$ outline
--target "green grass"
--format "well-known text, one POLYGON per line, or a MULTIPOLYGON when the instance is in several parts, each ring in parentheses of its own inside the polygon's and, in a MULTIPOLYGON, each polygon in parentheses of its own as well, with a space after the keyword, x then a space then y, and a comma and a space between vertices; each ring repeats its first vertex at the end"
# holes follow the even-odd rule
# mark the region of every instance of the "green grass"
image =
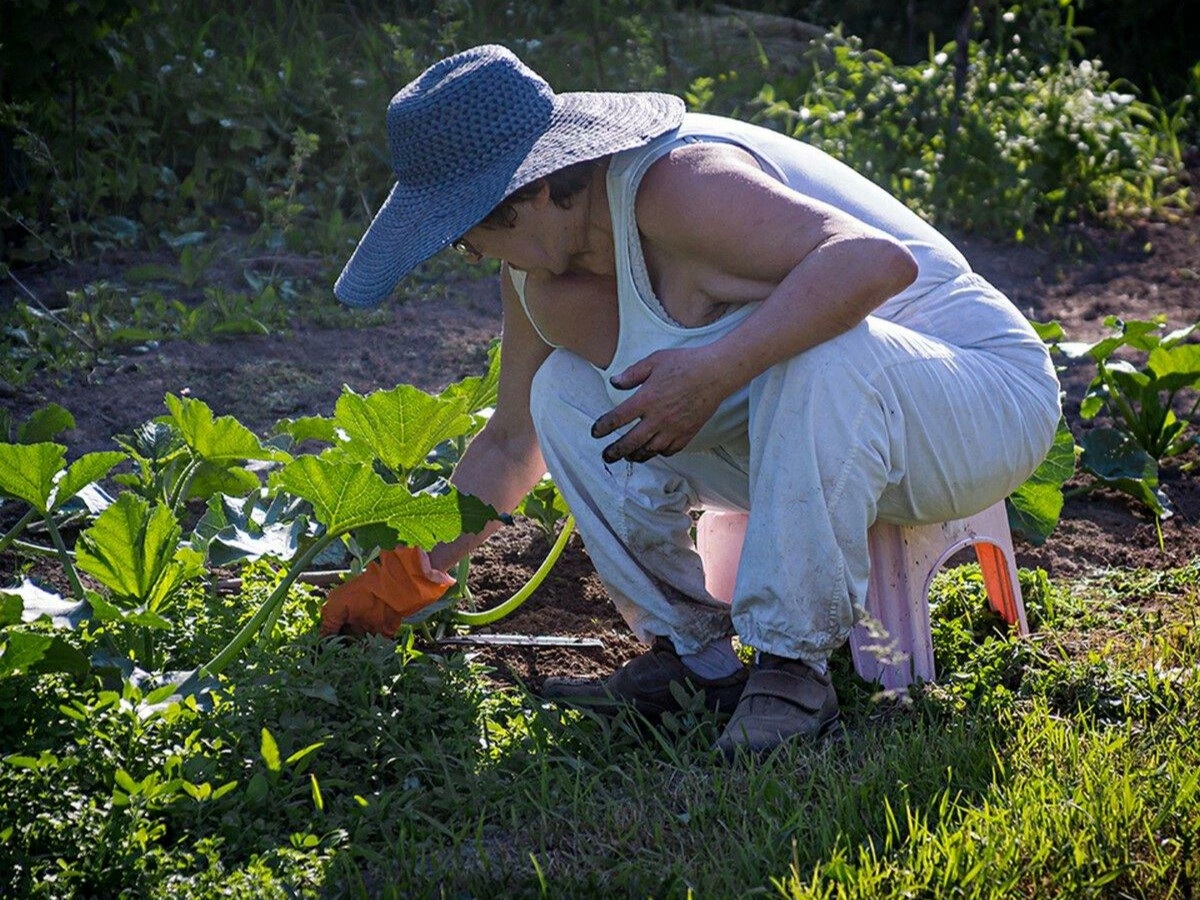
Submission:
MULTIPOLYGON (((1013 642, 984 609, 977 568, 964 566, 940 577, 935 587, 935 641, 941 680, 900 700, 877 698, 838 655, 834 673, 846 716, 846 740, 791 748, 764 762, 725 764, 709 752, 720 723, 698 710, 651 728, 631 715, 605 719, 544 705, 516 688, 502 689, 462 656, 440 657, 381 640, 319 647, 312 634, 317 597, 296 593, 279 625, 290 639, 272 653, 251 655, 218 692, 147 717, 136 688, 116 682, 12 679, 3 681, 0 782, 0 889, 15 896, 353 896, 638 896, 642 897, 1189 896, 1200 876, 1200 747, 1192 733, 1200 711, 1199 564, 1165 572, 1113 570, 1060 585, 1031 572, 1021 578, 1037 635, 1013 642)), ((269 569, 251 572, 247 595, 216 601, 198 588, 159 651, 181 669, 207 657, 270 587, 269 569)))

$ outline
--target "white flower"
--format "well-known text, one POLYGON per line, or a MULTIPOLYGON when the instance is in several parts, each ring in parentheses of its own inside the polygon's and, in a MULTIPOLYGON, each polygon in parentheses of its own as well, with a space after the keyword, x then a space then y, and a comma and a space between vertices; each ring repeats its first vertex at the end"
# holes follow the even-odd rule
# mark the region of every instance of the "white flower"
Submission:
POLYGON ((367 83, 366 80, 360 77, 355 77, 350 82, 353 87, 360 88, 366 86, 367 83))
POLYGON ((162 76, 168 74, 173 71, 173 66, 169 64, 165 64, 160 67, 159 72, 162 76))
POLYGON ((934 57, 934 62, 938 65, 944 65, 948 59, 948 55, 944 52, 938 52, 934 57))
POLYGON ((214 58, 216 54, 216 50, 212 48, 206 48, 203 52, 203 57, 206 59, 210 59, 214 58))
POLYGON ((1010 23, 1015 21, 1016 17, 1015 13, 1011 10, 1005 12, 1002 16, 1002 20, 1006 23, 1010 23))

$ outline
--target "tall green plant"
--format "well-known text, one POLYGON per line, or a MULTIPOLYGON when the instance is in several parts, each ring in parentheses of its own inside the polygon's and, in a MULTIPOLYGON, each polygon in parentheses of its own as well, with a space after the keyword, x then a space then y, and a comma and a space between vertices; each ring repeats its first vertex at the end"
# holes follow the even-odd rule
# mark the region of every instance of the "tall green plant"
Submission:
POLYGON ((1081 440, 1081 466, 1100 482, 1132 495, 1160 516, 1169 512, 1169 500, 1160 486, 1159 467, 1164 461, 1181 455, 1196 445, 1195 418, 1200 405, 1200 345, 1187 341, 1200 327, 1200 322, 1165 334, 1166 317, 1126 321, 1110 315, 1104 320, 1111 334, 1092 343, 1062 342, 1058 347, 1070 359, 1090 359, 1097 368, 1080 404, 1080 416, 1091 421, 1106 413, 1107 423, 1092 428, 1081 440))

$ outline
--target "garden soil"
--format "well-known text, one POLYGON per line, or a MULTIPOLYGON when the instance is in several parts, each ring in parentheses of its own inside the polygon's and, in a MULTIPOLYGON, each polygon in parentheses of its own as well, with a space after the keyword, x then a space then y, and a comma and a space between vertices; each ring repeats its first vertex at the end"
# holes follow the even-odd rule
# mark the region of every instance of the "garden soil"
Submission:
MULTIPOLYGON (((429 391, 485 369, 487 345, 499 333, 500 309, 496 277, 450 283, 443 290, 392 304, 383 323, 366 328, 301 327, 288 334, 238 338, 205 344, 173 342, 110 360, 88 372, 67 376, 45 376, 18 390, 0 384, 0 401, 20 416, 49 401, 60 402, 76 416, 77 428, 65 436, 73 454, 112 448, 111 437, 161 413, 166 392, 188 394, 264 433, 278 418, 330 413, 343 384, 361 393, 407 381, 429 391)), ((1039 321, 1059 320, 1071 340, 1091 340, 1106 334, 1103 317, 1145 318, 1164 313, 1173 328, 1200 319, 1200 217, 1174 223, 1145 223, 1117 232, 1075 226, 1047 240, 1013 246, 962 234, 956 240, 975 268, 1007 292, 1027 315, 1039 321)), ((1200 473, 1184 473, 1178 462, 1167 465, 1162 478, 1176 514, 1162 522, 1162 546, 1153 517, 1125 496, 1100 490, 1069 499, 1056 532, 1041 547, 1017 542, 1018 565, 1043 568, 1052 576, 1082 576, 1102 566, 1170 567, 1186 564, 1200 555, 1200 473)), ((549 674, 601 675, 640 650, 606 597, 577 535, 562 559, 525 607, 488 631, 599 640, 599 647, 471 647, 505 681, 517 678, 535 686, 549 674)), ((529 522, 519 521, 496 535, 472 560, 470 585, 483 605, 503 600, 523 583, 549 550, 549 539, 529 522)), ((23 283, 46 303, 98 277, 119 278, 121 270, 144 260, 113 257, 85 268, 22 273, 23 283)), ((1079 420, 1078 405, 1091 373, 1082 365, 1063 370, 1067 416, 1078 439, 1089 424, 1079 420)), ((11 282, 0 283, 0 303, 16 292, 11 282)))

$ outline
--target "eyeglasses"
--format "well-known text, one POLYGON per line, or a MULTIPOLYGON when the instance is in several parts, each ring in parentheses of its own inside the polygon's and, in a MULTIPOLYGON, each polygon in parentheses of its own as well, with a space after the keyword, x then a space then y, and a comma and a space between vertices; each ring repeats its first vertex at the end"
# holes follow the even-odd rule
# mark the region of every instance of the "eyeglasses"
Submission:
POLYGON ((482 254, 469 242, 465 238, 461 238, 450 243, 452 248, 473 263, 478 262, 482 259, 482 254))

